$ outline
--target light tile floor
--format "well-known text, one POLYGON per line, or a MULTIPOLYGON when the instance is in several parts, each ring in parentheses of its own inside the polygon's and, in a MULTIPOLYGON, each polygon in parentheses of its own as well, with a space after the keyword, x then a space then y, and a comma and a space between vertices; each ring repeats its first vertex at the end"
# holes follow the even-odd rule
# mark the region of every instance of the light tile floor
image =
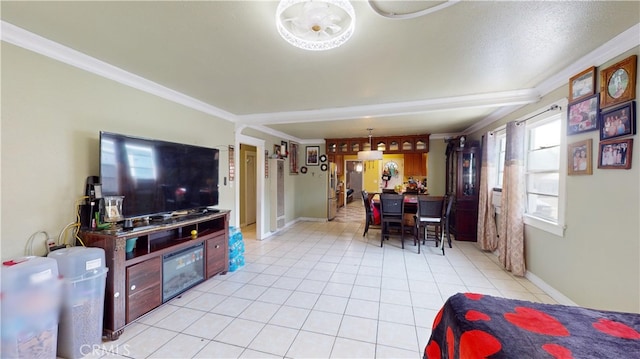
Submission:
POLYGON ((361 222, 344 223, 333 221, 324 223, 314 222, 298 222, 266 240, 255 241, 255 228, 243 229, 246 251, 246 265, 234 272, 212 278, 129 325, 117 341, 103 343, 102 350, 95 351, 88 357, 117 358, 127 357, 134 358, 420 358, 430 334, 430 328, 435 315, 448 297, 458 292, 470 291, 511 298, 550 303, 556 302, 526 279, 514 277, 499 266, 494 255, 480 251, 474 243, 454 241, 451 249, 447 248, 445 256, 428 242, 420 255, 411 242, 402 250, 398 239, 391 238, 382 249, 379 244, 379 230, 371 229, 366 237, 362 236, 363 226, 361 222))

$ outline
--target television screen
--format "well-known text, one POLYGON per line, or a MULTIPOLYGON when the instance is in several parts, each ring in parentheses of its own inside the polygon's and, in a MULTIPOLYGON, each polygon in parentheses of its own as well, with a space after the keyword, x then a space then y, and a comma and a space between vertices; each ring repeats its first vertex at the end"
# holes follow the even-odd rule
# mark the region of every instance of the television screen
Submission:
POLYGON ((134 137, 102 131, 100 135, 100 173, 103 196, 124 196, 122 210, 124 218, 132 218, 156 215, 185 210, 200 209, 219 204, 218 182, 219 168, 219 150, 210 148, 134 137))

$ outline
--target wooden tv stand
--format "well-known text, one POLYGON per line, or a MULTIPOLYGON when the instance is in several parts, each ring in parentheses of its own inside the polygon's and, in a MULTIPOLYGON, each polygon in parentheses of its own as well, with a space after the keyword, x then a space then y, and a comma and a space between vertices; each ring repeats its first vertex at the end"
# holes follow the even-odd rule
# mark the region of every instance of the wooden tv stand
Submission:
POLYGON ((103 334, 108 340, 116 340, 122 333, 126 325, 155 308, 163 304, 162 289, 163 256, 203 243, 205 264, 204 268, 205 280, 228 271, 229 263, 228 236, 230 211, 221 211, 214 214, 201 214, 184 216, 157 223, 149 221, 129 231, 117 230, 93 231, 89 230, 82 231, 78 234, 86 246, 104 248, 107 270, 103 334), (135 249, 130 253, 126 253, 126 241, 130 238, 137 238, 135 249), (193 239, 191 233, 194 229, 198 234, 193 239))

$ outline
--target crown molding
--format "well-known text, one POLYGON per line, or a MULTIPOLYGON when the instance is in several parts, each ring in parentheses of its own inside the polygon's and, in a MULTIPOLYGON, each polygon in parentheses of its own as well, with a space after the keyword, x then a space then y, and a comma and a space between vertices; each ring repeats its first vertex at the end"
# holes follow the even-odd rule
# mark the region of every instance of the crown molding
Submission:
MULTIPOLYGON (((592 66, 600 66, 614 58, 640 45, 640 22, 607 42, 556 74, 552 76, 534 88, 539 93, 541 98, 553 91, 567 84, 570 78, 576 74, 592 66)), ((485 127, 524 106, 524 105, 501 108, 490 114, 490 115, 466 129, 463 133, 472 133, 485 127)))
POLYGON ((442 111, 469 108, 488 107, 495 107, 519 104, 525 104, 539 101, 539 96, 535 90, 531 89, 518 90, 443 98, 404 102, 336 108, 313 110, 264 113, 237 116, 239 121, 250 124, 275 124, 298 123, 324 121, 347 120, 362 117, 372 118, 386 116, 408 115, 438 111, 442 111))
POLYGON ((161 85, 102 61, 23 29, 2 20, 0 34, 3 41, 48 57, 97 75, 182 105, 231 122, 237 122, 236 115, 161 85))
POLYGON ((279 124, 353 119, 359 117, 374 117, 404 115, 468 108, 487 107, 502 107, 474 124, 461 133, 468 133, 476 131, 528 104, 537 102, 541 97, 566 84, 571 76, 591 66, 599 66, 640 44, 640 23, 625 31, 532 89, 528 89, 406 102, 315 110, 252 114, 239 116, 161 85, 55 42, 4 21, 0 21, 0 36, 1 40, 86 71, 193 109, 231 122, 240 122, 259 131, 275 136, 304 144, 313 144, 324 143, 324 139, 315 139, 303 140, 269 128, 265 124, 279 124))
POLYGON ((272 136, 299 143, 300 144, 321 144, 325 143, 325 139, 301 139, 296 137, 277 130, 275 130, 266 126, 260 125, 242 125, 242 128, 250 128, 272 136))
POLYGON ((540 93, 543 96, 560 87, 567 84, 570 78, 576 74, 592 66, 600 66, 621 54, 635 47, 640 45, 640 23, 639 23, 618 35, 572 64, 563 70, 539 84, 536 88, 540 93))

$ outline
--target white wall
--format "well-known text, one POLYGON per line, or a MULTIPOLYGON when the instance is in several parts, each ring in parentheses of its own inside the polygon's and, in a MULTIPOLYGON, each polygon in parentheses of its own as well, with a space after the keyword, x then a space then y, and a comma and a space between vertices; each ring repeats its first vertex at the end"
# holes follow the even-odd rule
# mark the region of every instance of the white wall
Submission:
MULTIPOLYGON (((1 191, 2 211, 0 241, 0 255, 4 259, 23 255, 25 244, 31 234, 43 230, 56 237, 64 226, 75 220, 75 203, 84 193, 84 185, 87 175, 99 175, 99 131, 101 130, 217 148, 221 149, 220 176, 220 208, 234 210, 234 194, 231 188, 223 186, 223 177, 228 176, 228 146, 234 142, 234 124, 139 91, 6 43, 2 42, 2 133, 1 154, 2 172, 1 191)), ((44 254, 44 246, 38 242, 37 253, 44 254)))

